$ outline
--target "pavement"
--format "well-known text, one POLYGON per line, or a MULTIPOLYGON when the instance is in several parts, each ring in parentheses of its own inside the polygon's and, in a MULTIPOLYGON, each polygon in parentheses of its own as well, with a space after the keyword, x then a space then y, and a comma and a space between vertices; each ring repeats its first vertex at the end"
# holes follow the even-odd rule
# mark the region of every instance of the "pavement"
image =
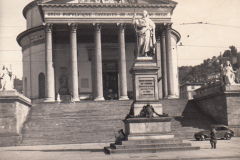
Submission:
POLYGON ((30 146, 20 146, 4 147, 0 147, 0 160, 129 160, 127 159, 134 160, 187 160, 191 159, 195 160, 199 159, 204 160, 240 160, 240 137, 234 137, 230 140, 217 140, 217 149, 211 149, 209 141, 183 140, 184 143, 190 143, 194 146, 199 146, 201 150, 185 151, 173 151, 153 153, 139 153, 117 154, 113 154, 109 155, 104 153, 103 148, 109 146, 111 143, 94 143, 72 144, 52 145, 30 146))

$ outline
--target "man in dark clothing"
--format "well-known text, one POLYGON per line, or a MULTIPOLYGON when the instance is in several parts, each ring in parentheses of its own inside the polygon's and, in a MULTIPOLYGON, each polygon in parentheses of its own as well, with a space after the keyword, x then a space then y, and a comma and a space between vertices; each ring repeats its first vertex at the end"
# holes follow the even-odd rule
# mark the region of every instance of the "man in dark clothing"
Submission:
POLYGON ((211 137, 210 142, 212 150, 213 148, 216 149, 216 145, 217 141, 216 132, 215 128, 212 128, 210 134, 211 137))

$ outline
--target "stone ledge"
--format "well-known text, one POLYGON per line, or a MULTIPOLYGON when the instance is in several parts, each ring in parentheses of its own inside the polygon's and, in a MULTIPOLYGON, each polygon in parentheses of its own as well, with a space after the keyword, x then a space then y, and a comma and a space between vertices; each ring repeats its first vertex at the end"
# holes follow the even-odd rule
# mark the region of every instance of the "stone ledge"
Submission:
POLYGON ((235 92, 239 93, 240 91, 240 84, 236 84, 234 85, 225 85, 224 88, 225 93, 231 92, 229 93, 235 92))
POLYGON ((174 118, 170 117, 154 117, 152 118, 132 118, 124 119, 123 122, 125 123, 129 123, 127 122, 132 123, 140 123, 155 122, 169 122, 174 118))
POLYGON ((23 95, 19 93, 15 90, 8 90, 4 91, 0 91, 0 101, 9 100, 10 100, 14 99, 22 102, 28 105, 29 106, 31 106, 31 100, 23 95))

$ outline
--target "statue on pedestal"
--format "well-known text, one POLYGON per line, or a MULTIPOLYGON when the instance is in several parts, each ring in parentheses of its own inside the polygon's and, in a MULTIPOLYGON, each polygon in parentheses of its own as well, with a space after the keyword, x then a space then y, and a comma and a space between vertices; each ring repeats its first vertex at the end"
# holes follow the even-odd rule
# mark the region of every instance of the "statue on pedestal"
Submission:
POLYGON ((68 78, 66 74, 67 70, 65 67, 61 67, 61 72, 62 72, 60 77, 59 78, 59 82, 60 86, 59 90, 59 94, 64 95, 69 94, 68 85, 68 78))
POLYGON ((0 73, 1 86, 0 90, 12 90, 14 88, 13 81, 14 81, 13 79, 13 75, 11 70, 11 66, 9 70, 4 64, 3 68, 0 73))
POLYGON ((227 60, 223 68, 222 69, 223 76, 223 80, 226 85, 231 85, 235 84, 235 73, 236 73, 233 69, 231 63, 228 61, 227 60))
POLYGON ((152 57, 155 53, 156 38, 155 35, 155 23, 148 17, 148 13, 145 9, 143 12, 143 17, 139 19, 135 19, 135 15, 134 13, 133 22, 134 26, 137 36, 137 56, 140 57, 152 57))

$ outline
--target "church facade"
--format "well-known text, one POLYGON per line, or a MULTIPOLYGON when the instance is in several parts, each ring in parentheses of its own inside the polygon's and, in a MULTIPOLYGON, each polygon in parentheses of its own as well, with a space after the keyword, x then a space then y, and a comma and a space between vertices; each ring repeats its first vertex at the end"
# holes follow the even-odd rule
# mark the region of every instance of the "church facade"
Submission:
POLYGON ((129 72, 136 58, 135 52, 136 48, 136 32, 133 25, 133 14, 140 19, 144 10, 148 11, 149 17, 156 25, 156 51, 154 57, 159 67, 158 78, 159 95, 160 99, 165 98, 179 98, 179 91, 177 61, 177 44, 180 39, 180 34, 172 28, 171 16, 177 3, 170 0, 67 0, 44 0, 30 2, 23 10, 23 14, 27 22, 27 29, 17 37, 17 41, 22 48, 23 60, 23 86, 24 95, 32 99, 43 99, 47 102, 54 102, 59 93, 61 99, 72 97, 74 101, 80 101, 80 99, 90 98, 97 101, 112 99, 126 100, 132 97, 133 90, 132 81, 132 76, 129 72))

